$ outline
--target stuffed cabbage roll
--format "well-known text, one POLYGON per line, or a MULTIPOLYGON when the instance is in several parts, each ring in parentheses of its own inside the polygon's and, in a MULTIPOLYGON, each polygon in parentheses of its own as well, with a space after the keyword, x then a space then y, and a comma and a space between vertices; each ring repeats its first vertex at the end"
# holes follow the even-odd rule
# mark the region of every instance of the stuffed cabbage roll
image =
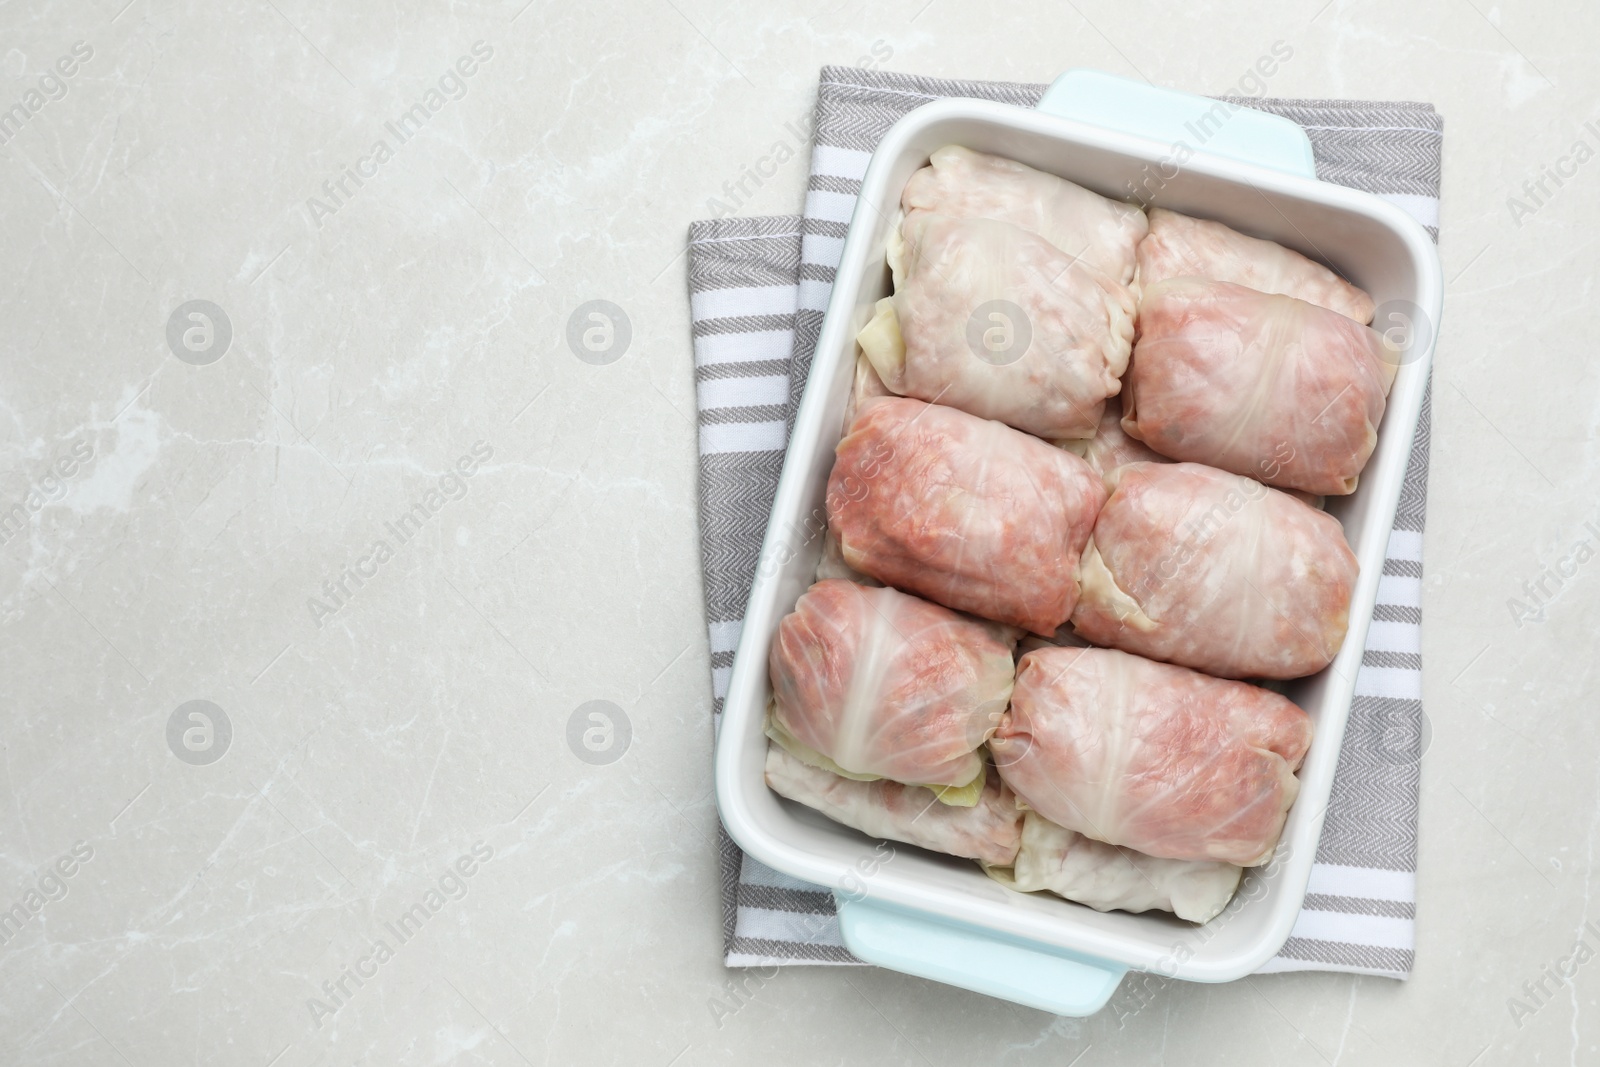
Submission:
POLYGON ((915 212, 902 223, 903 243, 890 245, 896 280, 894 296, 878 301, 875 317, 858 333, 857 341, 890 392, 944 404, 1046 437, 1086 437, 1095 433, 1105 398, 1116 393, 1131 350, 1135 304, 1131 291, 1098 271, 1082 265, 1039 236, 1003 222, 915 212))
POLYGON ((1120 467, 1110 475, 1111 495, 1099 515, 1080 564, 1081 592, 1071 621, 1075 631, 1092 642, 1202 670, 1221 677, 1288 679, 1313 673, 1328 665, 1343 643, 1358 564, 1336 519, 1260 482, 1195 463, 1137 464, 1120 467))
MULTIPOLYGON (((891 395, 864 354, 858 353, 850 392, 846 402, 843 424, 845 432, 853 422, 859 406, 865 399, 891 395)), ((840 578, 869 586, 877 586, 882 584, 875 579, 856 570, 845 563, 837 534, 829 527, 823 530, 823 547, 814 579, 840 578)))
POLYGON ((914 173, 902 193, 901 204, 908 214, 920 209, 955 217, 997 219, 1039 235, 1063 251, 1125 285, 1134 277, 1136 247, 1149 228, 1144 214, 1138 207, 1111 200, 1066 180, 1005 158, 950 145, 933 152, 929 165, 914 173))
POLYGON ((874 837, 911 844, 939 852, 1001 866, 1013 863, 1019 847, 1022 815, 1009 788, 996 776, 989 776, 973 807, 943 805, 933 790, 886 780, 856 781, 807 764, 775 744, 769 746, 765 767, 765 780, 776 793, 825 814, 830 819, 874 837))
POLYGON ((1028 434, 943 406, 894 397, 865 400, 849 433, 839 442, 827 492, 828 525, 838 536, 847 566, 953 608, 1048 636, 1068 617, 1076 600, 1078 558, 1106 494, 1102 483, 1082 459, 1028 434))
POLYGON ((1167 911, 1192 922, 1204 923, 1221 913, 1236 892, 1243 868, 1222 862, 1161 859, 1101 842, 1054 824, 1034 810, 1024 815, 1020 844, 1013 867, 1010 871, 985 869, 1000 882, 1024 892, 1048 891, 1101 911, 1141 912, 1153 909, 1167 911))
POLYGON ((1129 434, 1167 457, 1207 464, 1277 486, 1330 496, 1353 493, 1360 473, 1374 449, 1388 391, 1396 372, 1397 356, 1377 332, 1336 313, 1290 297, 1270 295, 1230 283, 1184 278, 1159 282, 1145 291, 1140 314, 1140 334, 1124 385, 1122 426, 1129 434))
POLYGON ((1239 284, 1264 293, 1286 295, 1332 310, 1365 325, 1371 321, 1375 307, 1371 297, 1327 268, 1279 244, 1244 235, 1219 222, 1199 219, 1156 207, 1148 213, 1149 234, 1137 247, 1137 284, 1144 288, 1166 279, 1189 276, 1239 284))
POLYGON ((1069 830, 1157 857, 1252 866, 1268 861, 1300 786, 1295 773, 1311 741, 1312 725, 1306 713, 1284 697, 1268 690, 1114 650, 1047 648, 1022 657, 1010 708, 989 745, 1000 774, 1026 806, 1069 830))
POLYGON ((802 758, 849 776, 890 779, 912 784, 965 788, 977 780, 984 767, 978 749, 992 733, 1009 698, 1014 674, 1011 633, 891 588, 869 588, 833 578, 814 584, 780 623, 768 660, 774 696, 768 732, 802 758))
POLYGON ((1171 461, 1130 436, 1121 428, 1122 408, 1120 397, 1108 399, 1098 427, 1093 437, 1082 440, 1057 440, 1055 444, 1083 458, 1110 488, 1110 475, 1117 469, 1130 463, 1143 462, 1167 463, 1171 461))

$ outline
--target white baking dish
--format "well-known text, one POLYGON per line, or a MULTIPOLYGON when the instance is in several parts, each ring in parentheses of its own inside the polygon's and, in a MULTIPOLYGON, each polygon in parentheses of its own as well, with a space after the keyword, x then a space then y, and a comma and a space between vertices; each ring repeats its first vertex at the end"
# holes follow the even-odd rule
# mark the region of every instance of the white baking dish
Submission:
MULTIPOLYGON (((1372 195, 1316 181, 1305 133, 1287 120, 1242 108, 1223 118, 1214 101, 1077 70, 1056 81, 1036 111, 965 98, 933 102, 909 114, 889 131, 872 157, 849 231, 773 509, 724 707, 716 759, 716 791, 723 822, 740 847, 777 870, 835 890, 845 944, 864 960, 1062 1014, 1088 1015, 1105 1004, 1128 969, 1149 970, 1192 981, 1229 981, 1255 971, 1285 943, 1302 902, 1331 787, 1391 527, 1425 390, 1442 299, 1439 261, 1428 235, 1399 209, 1372 195), (1394 381, 1377 447, 1354 495, 1330 503, 1361 563, 1348 636, 1332 667, 1287 689, 1316 722, 1316 737, 1300 774, 1302 788, 1272 866, 1249 872, 1233 908, 1204 928, 1159 913, 1102 913, 1049 896, 1016 893, 988 879, 974 864, 895 844, 891 860, 875 842, 770 793, 763 780, 763 715, 769 699, 768 650, 777 625, 812 581, 822 542, 816 534, 854 364, 854 336, 891 286, 882 253, 903 185, 936 148, 951 143, 1016 159, 1118 199, 1131 197, 1224 223, 1320 259, 1372 294, 1381 310, 1398 306, 1420 320, 1417 341, 1394 381)), ((1379 330, 1399 324, 1380 314, 1379 330)))

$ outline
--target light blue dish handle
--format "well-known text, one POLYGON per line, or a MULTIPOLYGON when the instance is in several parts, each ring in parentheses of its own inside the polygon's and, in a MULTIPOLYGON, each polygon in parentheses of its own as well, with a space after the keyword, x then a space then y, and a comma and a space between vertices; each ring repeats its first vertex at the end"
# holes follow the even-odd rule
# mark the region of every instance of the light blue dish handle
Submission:
POLYGON ((1210 154, 1315 179, 1314 155, 1306 132, 1291 120, 1246 107, 1238 107, 1196 95, 1157 87, 1088 69, 1066 71, 1051 84, 1036 107, 1038 111, 1092 125, 1140 136, 1171 145, 1176 154, 1184 144, 1193 154, 1210 154))
POLYGON ((836 894, 841 935, 847 949, 865 962, 1065 1016, 1079 1017, 1094 1014, 1108 1002, 1127 970, 1123 965, 1082 959, 1002 939, 991 932, 922 915, 880 903, 836 894))

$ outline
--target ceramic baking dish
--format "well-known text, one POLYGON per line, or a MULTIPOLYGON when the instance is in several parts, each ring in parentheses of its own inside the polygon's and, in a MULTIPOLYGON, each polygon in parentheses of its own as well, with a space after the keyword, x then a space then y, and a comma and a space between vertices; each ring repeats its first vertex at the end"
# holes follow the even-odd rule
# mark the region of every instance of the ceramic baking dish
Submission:
POLYGON ((940 100, 919 108, 892 127, 872 156, 853 217, 772 511, 724 706, 716 757, 716 793, 724 825, 742 848, 771 867, 835 891, 845 945, 863 960, 1065 1015, 1086 1015, 1104 1006, 1129 968, 1205 983, 1236 980, 1263 965, 1288 938, 1305 892, 1328 799, 1392 523, 1426 386, 1442 298, 1439 261, 1427 233, 1401 210, 1375 196, 1317 181, 1304 131, 1285 119, 1084 70, 1058 78, 1034 110, 969 99, 940 100), (1347 640, 1330 668, 1285 690, 1316 721, 1316 737, 1300 773, 1302 787, 1272 865, 1248 873, 1233 907, 1203 928, 1160 913, 1102 913, 1049 896, 1017 893, 990 880, 973 864, 896 843, 892 855, 875 841, 776 796, 763 783, 763 715, 769 699, 768 651, 778 623, 812 582, 822 543, 817 533, 857 350, 853 338, 891 286, 882 254, 903 186, 934 150, 951 143, 1012 158, 1121 200, 1132 198, 1222 222, 1325 262, 1375 297, 1381 330, 1415 319, 1414 344, 1396 376, 1374 454, 1354 495, 1330 502, 1361 564, 1347 640))

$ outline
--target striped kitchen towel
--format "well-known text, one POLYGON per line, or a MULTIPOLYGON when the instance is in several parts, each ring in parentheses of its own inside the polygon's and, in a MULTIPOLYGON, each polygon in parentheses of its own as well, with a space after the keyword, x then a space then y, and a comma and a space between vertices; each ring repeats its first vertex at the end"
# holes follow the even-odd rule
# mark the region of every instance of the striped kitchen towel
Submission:
MULTIPOLYGON (((947 96, 973 97, 1032 107, 1045 86, 948 80, 829 66, 822 73, 804 215, 695 222, 689 229, 689 284, 699 424, 701 538, 716 715, 720 714, 758 554, 782 464, 787 436, 816 345, 844 238, 871 151, 894 122, 926 101, 947 96)), ((1263 971, 1332 970, 1405 978, 1413 966, 1416 839, 1420 761, 1428 731, 1421 701, 1420 627, 1421 549, 1426 495, 1430 409, 1425 403, 1393 532, 1332 796, 1305 904, 1288 942, 1263 971)), ((1442 119, 1429 104, 1233 98, 1236 102, 1289 117, 1308 131, 1321 179, 1378 194, 1406 210, 1437 238, 1442 119)), ((842 946, 830 892, 789 878, 745 856, 724 832, 721 847, 725 961, 728 966, 858 963, 842 946)))

